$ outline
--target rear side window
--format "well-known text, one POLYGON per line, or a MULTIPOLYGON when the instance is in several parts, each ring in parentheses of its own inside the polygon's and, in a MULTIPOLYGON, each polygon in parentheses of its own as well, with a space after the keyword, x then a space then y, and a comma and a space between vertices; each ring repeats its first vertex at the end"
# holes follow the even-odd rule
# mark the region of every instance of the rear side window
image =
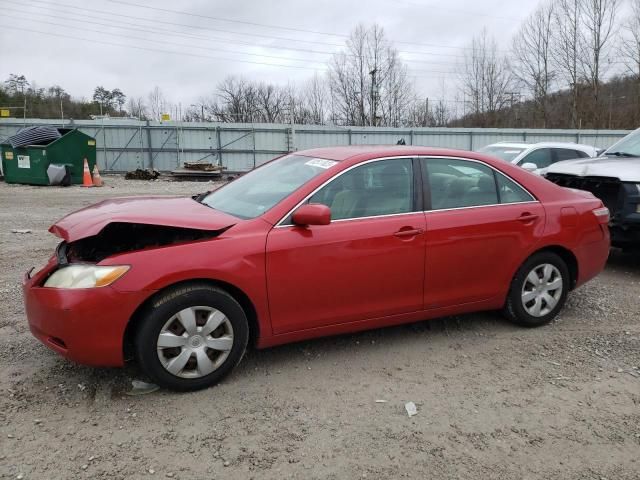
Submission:
POLYGON ((590 155, 584 151, 576 150, 575 153, 576 154, 575 158, 590 158, 590 155))
POLYGON ((427 172, 425 191, 430 193, 432 210, 499 204, 498 192, 492 169, 480 163, 455 159, 422 159, 423 167, 427 172))
POLYGON ((578 158, 582 158, 587 155, 582 153, 584 152, 579 152, 575 150, 556 148, 558 149, 554 149, 555 159, 556 162, 574 159, 578 158))
POLYGON ((513 181, 502 174, 496 172, 496 178, 500 199, 500 203, 516 203, 534 201, 535 199, 525 190, 513 181))
POLYGON ((421 161, 425 175, 425 193, 431 197, 431 210, 437 210, 480 206, 535 201, 535 198, 515 182, 502 173, 498 172, 483 164, 477 162, 457 159, 423 159, 421 161))

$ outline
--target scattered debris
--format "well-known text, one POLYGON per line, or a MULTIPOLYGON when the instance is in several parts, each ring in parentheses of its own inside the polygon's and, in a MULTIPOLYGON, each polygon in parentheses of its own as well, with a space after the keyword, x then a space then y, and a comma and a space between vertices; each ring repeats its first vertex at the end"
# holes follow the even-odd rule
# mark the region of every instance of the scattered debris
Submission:
POLYGON ((377 399, 376 398, 375 403, 387 403, 387 400, 381 399, 377 399))
POLYGON ((547 362, 555 366, 560 366, 562 365, 558 362, 553 361, 549 361, 547 362))
POLYGON ((184 179, 197 180, 201 179, 205 180, 221 178, 224 167, 210 163, 200 162, 184 162, 183 167, 172 171, 171 174, 174 179, 184 179))
POLYGON ((161 174, 156 170, 141 169, 137 169, 134 171, 130 171, 125 174, 125 180, 156 180, 161 174))
POLYGON ((32 233, 32 230, 28 229, 12 229, 11 232, 17 234, 27 234, 32 233))
POLYGON ((207 172, 214 171, 221 171, 223 167, 219 165, 215 165, 211 163, 197 162, 184 162, 184 168, 188 170, 207 171, 207 172))
POLYGON ((149 394, 159 390, 159 386, 155 384, 149 383, 139 380, 132 380, 132 389, 125 393, 130 396, 135 396, 149 394))
POLYGON ((87 386, 81 383, 77 384, 77 386, 80 391, 82 391, 86 390, 87 386))
POLYGON ((409 417, 411 417, 417 414, 417 408, 414 402, 408 402, 405 404, 405 408, 409 417))

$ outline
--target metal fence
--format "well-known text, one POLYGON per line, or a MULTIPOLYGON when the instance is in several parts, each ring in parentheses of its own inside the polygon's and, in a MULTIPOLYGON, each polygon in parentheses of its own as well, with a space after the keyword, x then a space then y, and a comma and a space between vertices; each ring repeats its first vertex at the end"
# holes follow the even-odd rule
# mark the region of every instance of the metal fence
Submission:
POLYGON ((274 124, 236 124, 216 123, 154 122, 112 118, 99 120, 61 121, 37 119, 0 119, 0 143, 24 126, 47 124, 79 129, 97 140, 97 157, 99 167, 105 171, 129 171, 138 168, 154 168, 165 172, 181 167, 184 162, 206 161, 224 166, 230 171, 247 171, 281 154, 296 150, 336 145, 381 144, 395 144, 402 138, 407 145, 416 145, 474 150, 498 141, 522 141, 531 142, 554 141, 584 143, 604 149, 630 132, 617 130, 487 129, 465 128, 416 128, 350 127, 274 124))

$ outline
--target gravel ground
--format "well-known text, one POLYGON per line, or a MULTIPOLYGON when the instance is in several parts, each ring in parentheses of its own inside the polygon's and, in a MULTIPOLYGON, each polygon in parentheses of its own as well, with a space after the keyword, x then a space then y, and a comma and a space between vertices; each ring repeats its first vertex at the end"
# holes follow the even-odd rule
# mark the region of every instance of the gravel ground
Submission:
POLYGON ((249 352, 237 370, 217 387, 195 393, 178 394, 162 391, 138 397, 126 396, 131 380, 139 377, 134 365, 123 369, 94 369, 71 364, 39 344, 28 332, 19 285, 26 269, 44 264, 58 241, 45 229, 62 215, 106 197, 148 194, 194 194, 216 187, 208 183, 127 181, 107 176, 105 189, 45 188, 0 184, 0 428, 0 478, 37 479, 102 478, 258 479, 311 478, 638 479, 640 474, 640 258, 613 252, 605 273, 572 294, 563 313, 552 325, 532 330, 516 328, 493 313, 468 315, 249 352), (419 414, 409 418, 403 406, 408 400, 416 403, 419 414), (30 229, 32 233, 12 233, 11 229, 30 229))

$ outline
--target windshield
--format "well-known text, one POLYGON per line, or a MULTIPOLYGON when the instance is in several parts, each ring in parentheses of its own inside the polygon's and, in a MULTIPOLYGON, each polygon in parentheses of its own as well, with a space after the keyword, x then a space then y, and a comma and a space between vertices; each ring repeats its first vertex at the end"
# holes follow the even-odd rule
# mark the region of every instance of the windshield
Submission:
POLYGON ((505 161, 510 162, 526 149, 518 147, 502 146, 488 146, 479 150, 480 153, 485 153, 499 158, 505 161))
POLYGON ((215 209, 240 218, 247 219, 254 218, 264 213, 311 179, 322 173, 339 162, 296 155, 288 155, 267 164, 246 174, 238 179, 204 197, 200 202, 215 209))
POLYGON ((605 151, 604 155, 629 156, 635 156, 640 157, 640 129, 638 129, 628 135, 605 151))

